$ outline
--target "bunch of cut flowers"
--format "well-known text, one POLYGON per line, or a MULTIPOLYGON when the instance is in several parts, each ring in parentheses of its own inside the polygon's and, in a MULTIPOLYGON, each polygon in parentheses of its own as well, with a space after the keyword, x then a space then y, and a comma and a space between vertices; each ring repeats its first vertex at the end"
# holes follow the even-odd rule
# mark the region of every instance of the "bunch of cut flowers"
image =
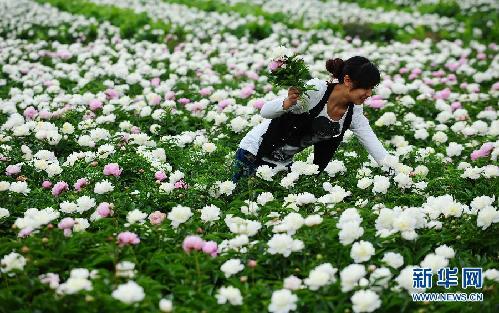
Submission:
POLYGON ((312 78, 309 69, 302 58, 300 56, 284 46, 279 46, 274 49, 271 56, 271 61, 268 66, 269 70, 267 74, 268 80, 273 86, 279 89, 283 88, 287 89, 291 87, 294 87, 298 89, 300 94, 299 100, 303 100, 305 92, 309 90, 316 90, 314 86, 307 85, 306 82, 312 78))

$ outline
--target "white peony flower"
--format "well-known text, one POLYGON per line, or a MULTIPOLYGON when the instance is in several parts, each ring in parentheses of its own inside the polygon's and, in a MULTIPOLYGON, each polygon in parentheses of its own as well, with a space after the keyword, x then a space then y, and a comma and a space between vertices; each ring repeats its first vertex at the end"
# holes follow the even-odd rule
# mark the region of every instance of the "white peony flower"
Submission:
POLYGON ((313 214, 306 217, 304 222, 305 224, 306 225, 310 227, 313 226, 321 224, 323 220, 321 216, 317 214, 313 214))
POLYGON ((240 290, 237 288, 230 286, 226 287, 222 287, 220 288, 215 296, 217 299, 217 303, 220 304, 224 304, 228 302, 232 305, 242 305, 243 301, 240 290))
POLYGON ((406 267, 401 271, 399 275, 395 280, 400 287, 405 289, 410 293, 420 292, 424 292, 425 290, 426 289, 419 288, 417 289, 413 288, 413 271, 415 268, 419 268, 420 267, 410 265, 406 267))
POLYGON ((98 194, 104 194, 110 192, 111 192, 114 190, 114 186, 113 185, 108 179, 96 183, 94 188, 94 192, 98 194))
POLYGON ((291 212, 283 218, 283 220, 278 224, 273 226, 273 232, 287 232, 288 235, 294 235, 298 229, 299 229, 303 226, 304 222, 303 218, 300 214, 295 212, 291 212))
POLYGON ((385 267, 379 267, 381 268, 376 268, 372 273, 369 278, 369 283, 372 285, 377 286, 372 289, 378 290, 382 290, 383 288, 387 288, 389 283, 392 276, 392 275, 389 269, 385 267))
POLYGON ((202 148, 203 151, 207 153, 213 153, 216 149, 216 145, 214 143, 206 142, 207 143, 203 143, 202 148))
POLYGON ((68 202, 69 201, 64 201, 59 205, 60 209, 59 210, 64 213, 73 213, 77 211, 78 207, 76 203, 68 202))
POLYGON ((293 275, 290 276, 284 279, 283 286, 285 289, 292 290, 297 290, 301 288, 302 288, 302 280, 297 277, 293 275))
POLYGON ((89 227, 90 225, 87 219, 83 218, 75 218, 75 223, 73 227, 73 231, 75 232, 79 232, 83 231, 89 227))
POLYGON ((193 214, 190 208, 179 205, 177 205, 168 213, 167 217, 170 221, 171 219, 171 224, 173 228, 177 228, 180 224, 185 223, 193 214))
POLYGON ((389 265, 390 266, 396 269, 400 267, 404 264, 404 260, 402 255, 398 253, 390 252, 388 252, 384 254, 382 261, 389 265))
POLYGON ((26 265, 26 259, 21 255, 15 252, 11 252, 3 257, 0 263, 1 265, 1 272, 4 273, 10 272, 14 270, 23 270, 25 265, 26 265))
POLYGON ((339 173, 343 173, 347 171, 347 169, 343 161, 337 160, 334 160, 330 161, 324 170, 330 177, 334 177, 335 175, 339 173))
POLYGON ((445 258, 450 259, 454 257, 455 256, 455 252, 454 249, 446 245, 442 245, 435 249, 435 254, 436 254, 445 258))
POLYGON ((139 302, 143 300, 145 296, 144 289, 135 282, 131 280, 124 284, 119 285, 117 289, 112 292, 112 297, 123 302, 127 304, 131 304, 135 302, 139 302))
POLYGON ((236 186, 232 181, 226 181, 222 182, 218 182, 218 186, 219 192, 220 194, 231 195, 236 186))
POLYGON ((138 209, 134 209, 134 210, 128 212, 127 215, 126 220, 127 218, 128 223, 132 224, 137 223, 137 222, 143 224, 148 215, 147 214, 147 213, 142 212, 138 209))
POLYGON ((293 252, 299 251, 303 249, 304 245, 302 241, 297 239, 293 239, 290 235, 284 234, 274 234, 272 238, 268 242, 268 252, 271 254, 281 254, 286 257, 287 257, 293 252))
POLYGON ((341 284, 341 288, 342 292, 346 292, 351 290, 356 286, 358 281, 366 275, 366 271, 364 266, 359 264, 351 264, 346 267, 340 272, 341 284))
POLYGON ((355 313, 366 312, 373 312, 381 306, 381 301, 378 295, 374 291, 370 290, 358 290, 352 295, 351 300, 353 305, 352 308, 355 313))
POLYGON ((310 290, 317 290, 321 287, 334 283, 336 281, 336 277, 334 276, 338 270, 338 269, 332 267, 331 263, 325 263, 316 267, 310 271, 308 278, 305 279, 304 282, 310 290))
POLYGON ((173 304, 171 300, 162 298, 159 303, 159 308, 161 312, 163 312, 168 313, 173 311, 173 304))
POLYGON ((115 275, 118 277, 122 277, 133 278, 135 275, 135 264, 129 261, 123 261, 115 265, 115 275))
POLYGON ((449 263, 448 259, 440 255, 434 254, 435 253, 431 253, 427 255, 426 255, 424 259, 419 265, 423 268, 431 268, 433 274, 436 274, 440 268, 447 267, 448 263, 449 263))
POLYGON ((11 216, 10 215, 9 210, 5 208, 0 208, 0 219, 7 217, 11 216))
POLYGON ((365 189, 371 186, 373 182, 373 179, 368 177, 364 177, 358 181, 357 186, 357 187, 361 189, 365 189))
POLYGON ((376 175, 374 178, 374 182, 372 191, 375 193, 381 193, 385 194, 387 191, 390 185, 390 183, 389 178, 384 176, 376 175))
POLYGON ((340 243, 344 245, 349 245, 364 234, 364 230, 357 221, 350 221, 344 223, 339 233, 339 235, 340 243))
POLYGON ((354 260, 355 263, 359 263, 363 262, 368 261, 375 252, 373 245, 369 242, 361 240, 362 241, 356 242, 354 243, 351 250, 350 255, 354 260))
POLYGON ((282 289, 280 290, 274 291, 271 298, 271 302, 268 307, 269 312, 276 313, 287 313, 291 311, 296 310, 297 306, 296 303, 298 299, 297 295, 292 294, 290 290, 286 289, 282 289))
POLYGON ((96 200, 88 196, 82 196, 76 200, 76 204, 77 208, 76 210, 78 213, 82 213, 87 211, 91 209, 96 206, 96 200))
POLYGON ((284 46, 280 45, 280 46, 274 48, 271 52, 270 57, 272 60, 281 59, 286 56, 287 57, 289 57, 293 55, 293 51, 284 46))
POLYGON ((482 228, 484 230, 488 228, 492 223, 498 223, 499 221, 499 211, 493 207, 491 206, 487 206, 479 211, 478 213, 477 220, 477 226, 482 228))
POLYGON ((271 192, 262 192, 257 198, 257 203, 263 206, 264 205, 268 202, 273 201, 274 199, 274 197, 271 192))
POLYGON ((230 259, 223 264, 220 269, 224 273, 226 278, 228 278, 233 275, 243 270, 244 269, 244 265, 242 264, 240 259, 230 259))
POLYGON ((220 208, 214 205, 204 206, 200 211, 201 213, 201 220, 205 222, 210 222, 215 221, 220 219, 220 208))
POLYGON ((262 165, 257 168, 256 175, 264 180, 268 181, 272 181, 272 178, 275 174, 274 169, 268 165, 262 165))

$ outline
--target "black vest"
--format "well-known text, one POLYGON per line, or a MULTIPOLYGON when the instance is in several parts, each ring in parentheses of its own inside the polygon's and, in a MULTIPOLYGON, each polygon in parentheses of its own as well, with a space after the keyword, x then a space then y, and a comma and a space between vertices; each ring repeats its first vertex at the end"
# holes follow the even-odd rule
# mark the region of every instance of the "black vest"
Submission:
MULTIPOLYGON (((262 140, 257 155, 258 158, 266 157, 277 147, 285 144, 289 141, 293 141, 297 137, 301 137, 306 129, 310 129, 313 119, 318 116, 326 104, 329 97, 336 83, 327 82, 327 89, 323 97, 317 105, 309 111, 299 114, 287 112, 278 117, 272 119, 267 130, 262 136, 262 140)), ((327 140, 321 141, 314 144, 314 159, 313 163, 319 166, 319 172, 323 171, 334 155, 343 138, 345 132, 350 126, 353 113, 353 103, 349 103, 348 108, 341 133, 338 137, 334 137, 327 140)))

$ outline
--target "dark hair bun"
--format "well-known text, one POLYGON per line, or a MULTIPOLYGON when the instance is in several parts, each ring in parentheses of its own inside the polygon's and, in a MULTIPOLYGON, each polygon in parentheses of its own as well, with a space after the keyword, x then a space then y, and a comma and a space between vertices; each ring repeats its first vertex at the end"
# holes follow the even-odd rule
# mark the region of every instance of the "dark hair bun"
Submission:
POLYGON ((344 61, 340 58, 334 58, 336 59, 331 59, 327 60, 326 64, 326 68, 328 72, 330 72, 333 76, 333 77, 338 79, 341 75, 344 67, 344 61))

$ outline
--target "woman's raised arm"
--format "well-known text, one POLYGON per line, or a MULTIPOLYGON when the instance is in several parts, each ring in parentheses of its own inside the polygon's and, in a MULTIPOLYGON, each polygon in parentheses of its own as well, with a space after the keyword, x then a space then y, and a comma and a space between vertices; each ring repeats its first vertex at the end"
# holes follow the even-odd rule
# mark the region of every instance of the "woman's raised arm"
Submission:
POLYGON ((277 117, 288 111, 294 113, 299 114, 307 111, 317 104, 321 95, 320 80, 315 78, 308 81, 307 84, 313 85, 318 90, 311 90, 307 91, 302 99, 298 100, 298 92, 294 87, 290 87, 288 91, 288 96, 283 95, 271 100, 265 102, 260 112, 262 117, 270 119, 277 117))

